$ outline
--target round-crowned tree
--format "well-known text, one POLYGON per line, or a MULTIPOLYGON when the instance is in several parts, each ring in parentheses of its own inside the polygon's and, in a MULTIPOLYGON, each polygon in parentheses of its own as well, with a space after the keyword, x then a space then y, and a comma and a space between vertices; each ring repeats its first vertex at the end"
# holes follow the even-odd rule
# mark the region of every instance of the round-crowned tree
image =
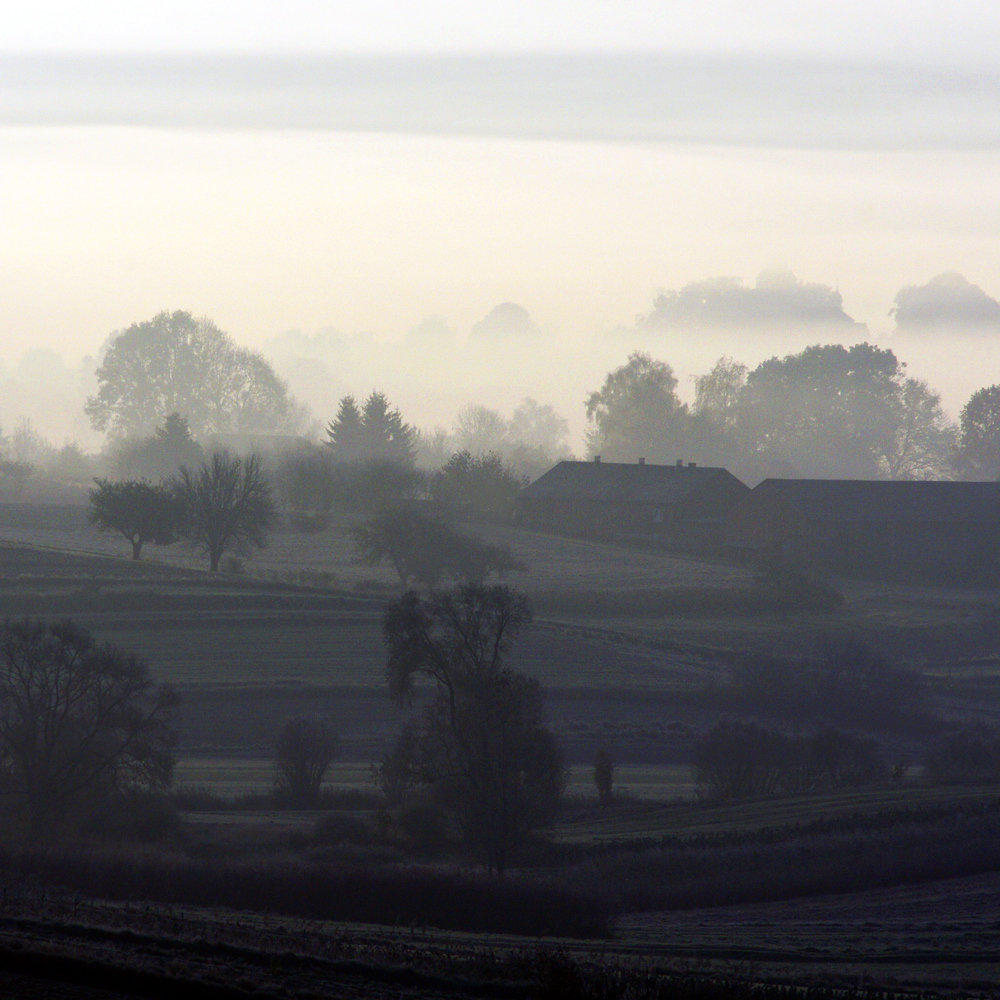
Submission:
POLYGON ((211 434, 274 432, 292 410, 287 388, 262 355, 238 346, 209 319, 195 319, 189 312, 160 313, 151 320, 134 324, 114 336, 97 371, 98 392, 87 400, 85 409, 94 427, 117 438, 149 436, 171 413, 186 418, 196 439, 211 434))
POLYGON ((175 540, 179 516, 178 504, 167 487, 136 480, 111 481, 107 479, 97 479, 89 497, 90 503, 89 520, 101 532, 119 534, 131 544, 133 560, 140 560, 142 546, 149 541, 161 546, 170 544, 175 540))

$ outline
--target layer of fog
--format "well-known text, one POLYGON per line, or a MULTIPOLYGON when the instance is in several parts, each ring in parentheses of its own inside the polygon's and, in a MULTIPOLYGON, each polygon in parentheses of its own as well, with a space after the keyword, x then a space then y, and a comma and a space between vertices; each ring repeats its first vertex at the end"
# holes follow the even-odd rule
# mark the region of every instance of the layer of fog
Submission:
POLYGON ((468 403, 487 404, 509 417, 526 396, 551 405, 571 424, 570 445, 583 450, 584 399, 637 347, 674 365, 683 399, 693 399, 693 381, 725 353, 749 365, 820 342, 872 342, 893 348, 913 373, 939 390, 952 417, 977 388, 1000 381, 1000 349, 995 335, 897 325, 896 305, 920 311, 919 300, 895 301, 899 291, 953 271, 965 276, 987 299, 1000 297, 996 255, 1000 219, 999 154, 991 151, 848 151, 337 134, 324 132, 11 127, 0 129, 0 362, 7 388, 0 401, 0 425, 7 433, 26 415, 56 446, 73 439, 89 449, 101 445, 81 414, 88 378, 80 359, 96 356, 112 331, 175 308, 210 317, 239 343, 266 351, 321 425, 333 416, 340 395, 383 390, 419 428, 449 427, 468 403), (763 299, 728 297, 750 313, 648 327, 657 297, 728 278, 750 288, 776 264, 843 297, 838 316, 758 315, 763 299), (503 302, 517 303, 530 317, 521 334, 493 336, 475 326, 503 302), (63 355, 52 376, 20 373, 23 355, 40 347, 63 355))
MULTIPOLYGON (((570 347, 563 337, 539 328, 527 310, 517 303, 501 303, 464 332, 451 327, 444 317, 428 317, 392 343, 366 334, 348 335, 329 328, 312 334, 290 331, 267 340, 262 351, 311 414, 301 429, 313 438, 320 436, 341 397, 383 390, 424 433, 425 451, 443 462, 454 449, 489 450, 510 433, 514 439, 544 446, 549 453, 581 452, 584 396, 636 346, 670 362, 683 379, 679 395, 692 402, 694 378, 706 372, 712 359, 729 354, 752 367, 767 356, 794 353, 811 343, 877 342, 891 346, 910 371, 950 397, 953 417, 969 392, 967 385, 981 386, 1000 368, 1000 302, 957 273, 944 273, 919 286, 904 286, 895 296, 895 328, 878 338, 844 311, 842 295, 834 286, 800 281, 791 271, 764 271, 750 284, 731 278, 704 279, 657 295, 649 311, 630 325, 590 342, 586 365, 566 363, 570 347), (527 413, 539 412, 531 394, 540 396, 550 425, 543 443, 517 430, 527 413), (947 343, 953 366, 934 366, 943 342, 947 343)), ((56 446, 74 441, 92 449, 102 444, 82 413, 86 397, 96 389, 94 371, 102 356, 87 357, 71 368, 55 351, 34 348, 1 375, 0 431, 26 434, 26 425, 56 446)))
POLYGON ((1000 73, 943 68, 767 56, 630 54, 590 55, 255 57, 163 56, 0 56, 0 124, 322 129, 339 131, 561 139, 662 141, 812 148, 880 149, 903 148, 996 148, 1000 142, 1000 73))

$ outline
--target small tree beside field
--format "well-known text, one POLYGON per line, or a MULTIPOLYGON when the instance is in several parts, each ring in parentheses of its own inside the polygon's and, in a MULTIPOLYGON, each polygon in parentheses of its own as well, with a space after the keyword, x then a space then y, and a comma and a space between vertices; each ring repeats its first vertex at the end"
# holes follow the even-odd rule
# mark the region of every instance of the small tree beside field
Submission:
POLYGON ((508 546, 491 544, 462 534, 441 521, 401 507, 385 509, 351 531, 362 561, 370 566, 389 560, 398 575, 401 588, 405 589, 412 580, 428 588, 436 586, 445 578, 479 583, 494 575, 502 578, 512 572, 525 572, 527 568, 514 554, 508 546))
POLYGON ((273 500, 270 486, 263 472, 260 457, 253 455, 243 458, 221 451, 213 454, 210 460, 194 471, 182 467, 178 480, 174 480, 174 493, 179 503, 182 516, 181 530, 194 546, 208 555, 211 572, 217 571, 222 556, 228 552, 241 556, 248 556, 254 548, 263 548, 277 520, 277 510, 273 500))
POLYGON ((176 539, 180 511, 177 501, 166 487, 136 480, 111 481, 107 479, 95 479, 95 487, 89 494, 90 503, 89 520, 99 531, 119 534, 132 545, 132 560, 140 560, 142 546, 148 541, 160 546, 172 544, 176 539))

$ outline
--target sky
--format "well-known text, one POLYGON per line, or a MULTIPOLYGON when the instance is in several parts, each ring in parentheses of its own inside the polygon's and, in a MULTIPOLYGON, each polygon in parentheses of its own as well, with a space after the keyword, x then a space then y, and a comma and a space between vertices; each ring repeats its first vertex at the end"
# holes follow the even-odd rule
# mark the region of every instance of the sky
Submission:
MULTIPOLYGON (((694 379, 724 352, 749 363, 812 343, 815 331, 642 334, 635 327, 659 291, 722 275, 752 284, 759 272, 778 267, 841 290, 845 311, 938 388, 953 415, 975 388, 1000 380, 1000 355, 988 340, 902 336, 889 315, 898 290, 954 270, 1000 299, 1000 76, 990 60, 1000 41, 1000 11, 984 3, 635 2, 461 3, 42 3, 20 7, 0 23, 0 360, 10 378, 25 351, 52 347, 72 366, 97 352, 112 332, 168 308, 209 316, 241 343, 288 355, 291 330, 327 343, 323 358, 281 358, 294 390, 325 421, 342 393, 384 389, 419 426, 447 425, 462 404, 481 401, 509 413, 526 394, 553 404, 570 420, 577 448, 584 428, 583 399, 636 347, 672 362, 690 399, 694 379), (468 339, 473 324, 504 300, 523 304, 540 331, 532 342, 478 345, 468 339), (411 331, 430 316, 450 334, 424 343, 411 331)), ((29 415, 55 440, 73 437, 96 446, 69 395, 62 411, 49 400, 29 415)), ((24 391, 0 397, 0 425, 10 427, 34 396, 24 391)))
POLYGON ((1000 40, 1000 19, 995 4, 978 0, 952 2, 829 0, 562 0, 420 0, 368 0, 364 4, 320 0, 174 0, 170 2, 43 0, 6 11, 0 31, 0 50, 16 51, 389 52, 450 52, 640 50, 684 52, 755 52, 903 60, 988 63, 1000 40))

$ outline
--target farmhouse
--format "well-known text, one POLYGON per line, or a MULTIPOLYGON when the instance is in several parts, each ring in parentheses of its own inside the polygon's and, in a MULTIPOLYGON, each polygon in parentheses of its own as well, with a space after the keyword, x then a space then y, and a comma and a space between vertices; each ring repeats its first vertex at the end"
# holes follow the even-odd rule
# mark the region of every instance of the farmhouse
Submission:
POLYGON ((748 487, 723 468, 699 467, 694 463, 663 466, 639 462, 635 464, 601 462, 599 458, 592 462, 562 461, 527 487, 521 496, 517 516, 521 525, 567 534, 641 542, 677 550, 706 553, 723 551, 726 511, 750 492, 748 487))
POLYGON ((810 566, 848 574, 879 577, 955 579, 994 579, 1000 566, 1000 482, 801 480, 769 479, 762 482, 727 513, 726 542, 731 551, 749 561, 776 561, 791 565, 810 566))

